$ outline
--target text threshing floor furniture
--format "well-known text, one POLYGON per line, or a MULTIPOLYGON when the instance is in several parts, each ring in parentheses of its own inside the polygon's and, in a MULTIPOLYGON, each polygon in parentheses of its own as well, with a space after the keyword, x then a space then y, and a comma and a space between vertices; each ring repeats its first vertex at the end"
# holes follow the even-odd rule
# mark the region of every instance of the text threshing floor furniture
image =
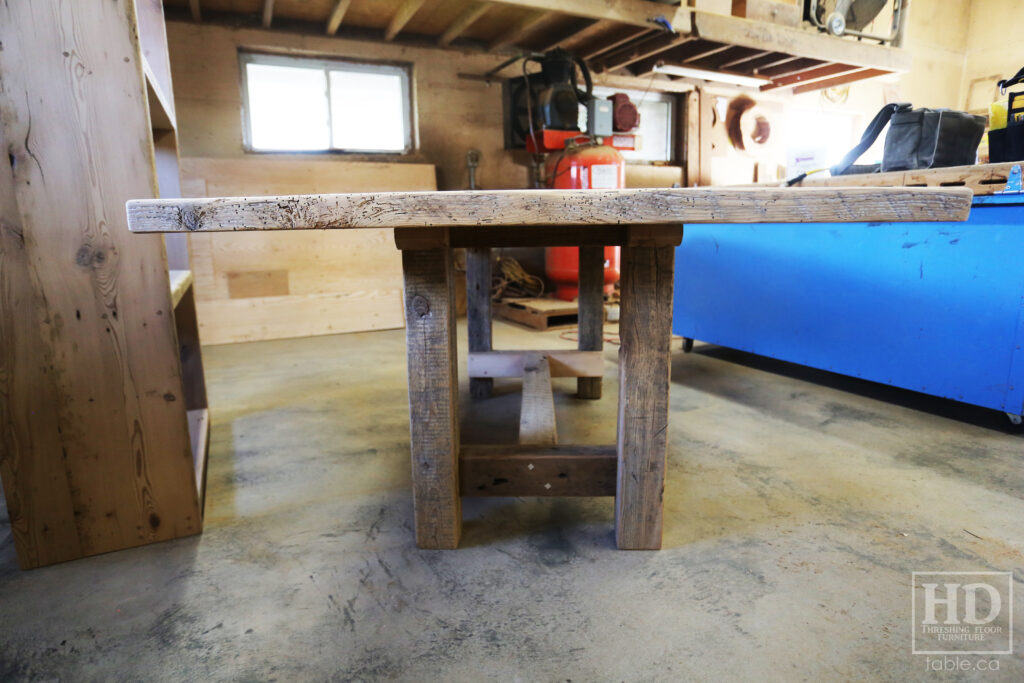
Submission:
POLYGON ((171 200, 144 200, 128 202, 129 225, 133 232, 166 232, 394 228, 396 245, 403 253, 416 543, 423 548, 456 548, 461 534, 461 496, 615 495, 617 544, 622 549, 658 549, 662 539, 662 505, 667 437, 674 248, 682 239, 684 223, 742 223, 965 220, 973 194, 965 188, 699 188, 658 190, 408 192, 171 200), (452 249, 515 246, 600 246, 622 246, 618 427, 616 444, 602 447, 556 444, 550 376, 592 377, 600 351, 520 352, 471 352, 470 375, 475 377, 522 375, 523 395, 519 444, 492 446, 459 443, 452 249))

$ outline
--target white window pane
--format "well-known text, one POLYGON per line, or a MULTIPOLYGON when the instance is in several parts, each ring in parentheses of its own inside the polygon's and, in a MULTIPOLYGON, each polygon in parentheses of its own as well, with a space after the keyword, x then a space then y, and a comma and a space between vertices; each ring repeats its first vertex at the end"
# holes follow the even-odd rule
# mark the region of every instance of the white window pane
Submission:
POLYGON ((252 148, 262 150, 322 150, 328 148, 330 140, 325 75, 321 68, 316 69, 249 63, 246 67, 246 74, 252 148))
POLYGON ((330 80, 333 132, 333 146, 340 149, 403 152, 406 147, 406 110, 403 101, 403 79, 397 74, 373 73, 358 71, 329 71, 330 80))

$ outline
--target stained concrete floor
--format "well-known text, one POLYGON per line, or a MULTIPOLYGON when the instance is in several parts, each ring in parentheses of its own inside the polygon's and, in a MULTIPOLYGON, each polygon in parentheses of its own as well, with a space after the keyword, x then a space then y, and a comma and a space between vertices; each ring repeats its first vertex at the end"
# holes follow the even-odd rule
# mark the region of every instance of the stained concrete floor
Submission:
MULTIPOLYGON (((457 551, 421 551, 412 542, 403 332, 391 331, 206 348, 213 425, 204 535, 27 572, 18 569, 6 519, 0 520, 0 680, 382 680, 424 681, 933 680, 922 657, 910 654, 911 571, 1013 570, 1018 596, 1024 595, 1024 442, 999 414, 714 347, 674 353, 664 550, 626 553, 614 549, 612 499, 466 500, 463 548, 457 551)), ((572 397, 573 380, 554 380, 561 441, 609 444, 615 431, 615 346, 607 348, 606 400, 586 403, 572 397)), ((466 441, 498 442, 514 438, 518 415, 517 383, 508 379, 485 405, 464 404, 466 441)), ((1014 656, 1002 656, 999 673, 978 676, 985 680, 1024 680, 1024 607, 1018 597, 1014 656)), ((572 346, 556 333, 536 334, 497 323, 495 335, 502 348, 572 346)))

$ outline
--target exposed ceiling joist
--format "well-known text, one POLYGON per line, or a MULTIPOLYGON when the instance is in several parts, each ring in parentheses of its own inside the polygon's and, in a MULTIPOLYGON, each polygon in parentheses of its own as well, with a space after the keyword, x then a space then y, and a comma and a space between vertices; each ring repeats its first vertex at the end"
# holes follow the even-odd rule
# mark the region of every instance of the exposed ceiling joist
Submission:
POLYGON ((549 41, 537 47, 537 51, 544 52, 560 47, 593 29, 595 25, 601 23, 599 20, 588 19, 584 19, 579 21, 570 29, 560 34, 558 38, 549 41))
POLYGON ((576 46, 609 30, 615 23, 604 20, 590 20, 587 24, 539 48, 540 51, 545 51, 559 47, 565 47, 568 45, 576 46))
POLYGON ((690 33, 692 29, 691 22, 691 9, 685 6, 677 7, 655 3, 648 0, 494 0, 503 4, 533 9, 559 12, 574 16, 592 19, 607 20, 637 26, 652 27, 654 18, 662 15, 678 33, 690 33))
POLYGON ((655 34, 641 40, 635 41, 617 50, 606 53, 594 60, 591 66, 593 71, 600 72, 618 69, 686 42, 692 40, 691 36, 681 35, 663 34, 655 34))
POLYGON ((509 30, 490 43, 488 50, 492 51, 505 46, 514 44, 550 14, 547 10, 533 10, 509 30))
POLYGON ((827 50, 828 60, 885 70, 903 72, 909 70, 911 62, 911 54, 906 50, 859 41, 836 38, 797 28, 712 13, 696 12, 694 16, 694 25, 698 34, 704 39, 764 50, 771 50, 801 57, 821 58, 823 49, 827 50))
POLYGON ((335 35, 337 32, 351 3, 351 0, 338 0, 329 17, 326 28, 327 35, 335 35))
POLYGON ((482 16, 491 6, 491 2, 476 2, 468 5, 452 22, 443 33, 438 40, 438 44, 442 46, 450 45, 452 41, 460 35, 482 16))
POLYGON ((193 21, 197 22, 201 22, 202 20, 200 4, 200 0, 189 0, 189 6, 191 14, 193 21))
POLYGON ((722 64, 721 68, 727 69, 739 66, 745 67, 750 63, 754 62, 757 60, 762 60, 773 54, 777 54, 770 51, 759 50, 751 54, 746 55, 722 64))
POLYGON ((827 78, 851 71, 858 70, 858 67, 845 64, 829 64, 827 65, 790 75, 774 79, 772 83, 762 86, 760 90, 765 91, 792 85, 812 83, 827 78))
POLYGON ((384 37, 386 41, 391 41, 402 29, 419 9, 424 4, 425 0, 405 0, 398 10, 392 18, 385 32, 384 37))
POLYGON ((274 7, 274 0, 264 0, 261 23, 264 28, 270 28, 272 22, 274 7))
POLYGON ((650 73, 659 63, 673 63, 680 64, 705 57, 730 47, 721 44, 699 39, 694 39, 669 48, 630 64, 627 68, 633 75, 640 76, 650 73))
POLYGON ((856 71, 829 79, 822 80, 794 87, 793 93, 798 94, 838 86, 891 73, 884 70, 867 68, 869 69, 860 69, 856 71))
POLYGON ((633 41, 643 38, 653 33, 654 29, 631 26, 618 26, 608 33, 603 34, 585 44, 575 47, 573 52, 584 59, 591 60, 633 41))

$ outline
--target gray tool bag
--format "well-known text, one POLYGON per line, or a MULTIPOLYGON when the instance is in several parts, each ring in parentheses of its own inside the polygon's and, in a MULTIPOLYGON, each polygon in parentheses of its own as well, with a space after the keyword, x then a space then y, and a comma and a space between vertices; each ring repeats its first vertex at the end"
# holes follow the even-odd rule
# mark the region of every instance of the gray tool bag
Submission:
POLYGON ((867 127, 859 143, 835 166, 830 169, 832 176, 856 173, 869 173, 933 168, 975 164, 978 147, 986 125, 985 117, 948 109, 913 109, 910 103, 893 103, 882 108, 867 127), (885 138, 882 164, 854 166, 855 161, 872 145, 887 123, 889 128, 885 138))

